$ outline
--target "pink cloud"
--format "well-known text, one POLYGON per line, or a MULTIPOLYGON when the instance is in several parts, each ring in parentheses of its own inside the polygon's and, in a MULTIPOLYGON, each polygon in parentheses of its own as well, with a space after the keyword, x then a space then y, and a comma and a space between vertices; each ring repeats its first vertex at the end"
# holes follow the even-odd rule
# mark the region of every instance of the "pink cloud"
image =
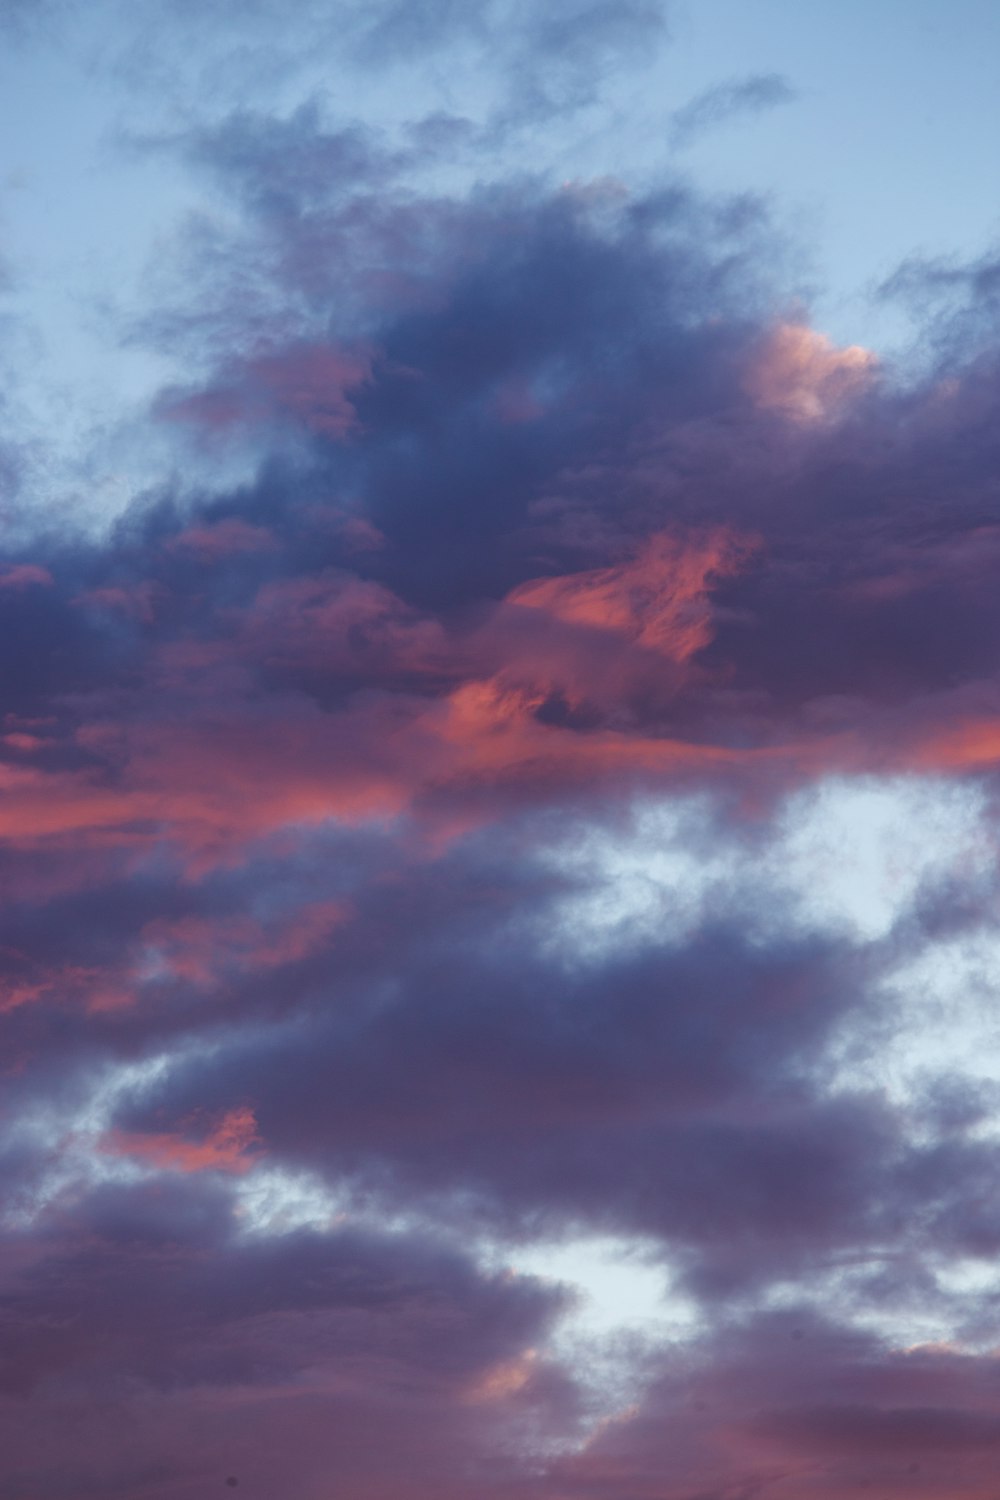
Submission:
POLYGON ((711 583, 739 570, 752 550, 752 542, 721 529, 700 539, 683 542, 663 532, 649 538, 632 559, 616 566, 526 582, 509 593, 507 603, 540 611, 565 622, 615 632, 676 662, 685 662, 708 643, 712 636, 709 590, 711 583))
POLYGON ((111 585, 88 590, 71 601, 75 604, 94 607, 118 613, 147 625, 155 620, 157 605, 166 594, 161 584, 150 582, 141 582, 122 586, 111 585))
POLYGON ((134 980, 160 969, 174 977, 199 986, 210 986, 219 982, 228 970, 245 971, 274 968, 303 958, 325 946, 334 930, 348 918, 347 908, 340 902, 326 901, 309 904, 286 917, 266 923, 248 916, 225 919, 193 917, 154 920, 143 928, 131 966, 134 980))
POLYGON ((54 581, 50 572, 44 567, 32 564, 17 564, 0 567, 0 589, 22 589, 34 586, 52 587, 54 581))
POLYGON ((160 403, 160 412, 168 418, 193 422, 205 428, 217 430, 277 421, 290 422, 313 434, 342 440, 358 429, 358 414, 349 395, 371 381, 373 358, 371 351, 333 347, 316 343, 305 343, 273 351, 265 350, 240 362, 233 362, 222 369, 215 384, 187 394, 175 393, 160 403))
POLYGON ((245 1174, 259 1159, 262 1152, 253 1149, 260 1143, 255 1116, 249 1107, 241 1106, 228 1111, 202 1140, 194 1141, 178 1134, 111 1131, 102 1136, 101 1149, 110 1155, 127 1156, 158 1170, 186 1173, 217 1171, 234 1174, 245 1174))
POLYGON ((273 533, 266 529, 235 518, 228 518, 212 524, 190 527, 180 532, 167 543, 168 550, 185 552, 195 555, 204 562, 211 562, 234 554, 273 551, 277 544, 273 533))
POLYGON ((870 386, 877 372, 878 362, 874 354, 857 344, 838 349, 828 337, 801 323, 789 322, 778 326, 761 345, 756 359, 745 375, 745 386, 757 406, 803 423, 817 422, 834 415, 846 404, 870 386))

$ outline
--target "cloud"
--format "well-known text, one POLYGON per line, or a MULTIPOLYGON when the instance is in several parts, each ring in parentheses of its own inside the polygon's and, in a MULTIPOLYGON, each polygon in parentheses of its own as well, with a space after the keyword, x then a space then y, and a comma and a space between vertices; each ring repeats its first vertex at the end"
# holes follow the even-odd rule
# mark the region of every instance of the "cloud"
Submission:
POLYGON ((629 0, 611 5, 604 0, 556 0, 542 12, 521 0, 479 0, 473 5, 456 6, 451 0, 427 0, 417 5, 404 5, 393 0, 372 12, 367 8, 359 55, 365 60, 385 65, 417 51, 443 52, 470 42, 491 60, 492 69, 501 73, 507 98, 501 103, 500 112, 515 120, 542 118, 594 102, 608 73, 648 58, 667 37, 668 8, 658 0, 629 0))
POLYGON ((292 419, 300 427, 337 438, 349 435, 358 427, 357 412, 347 393, 371 379, 370 360, 361 355, 337 352, 330 347, 283 348, 277 355, 260 351, 232 370, 229 385, 218 380, 211 393, 182 394, 166 392, 161 405, 163 415, 173 420, 186 421, 214 431, 292 419))
POLYGON ((459 1496, 471 1471, 486 1493, 502 1494, 521 1471, 536 1430, 571 1431, 575 1414, 571 1383, 540 1359, 517 1383, 503 1378, 558 1310, 560 1293, 526 1277, 482 1276, 457 1252, 414 1236, 377 1238, 346 1230, 290 1236, 278 1244, 234 1238, 214 1194, 184 1185, 150 1194, 104 1190, 81 1223, 66 1223, 31 1266, 4 1276, 5 1344, 0 1415, 5 1435, 5 1485, 53 1496, 71 1484, 80 1493, 119 1495, 192 1494, 232 1474, 248 1486, 283 1485, 316 1500, 334 1482, 363 1497, 398 1490, 419 1475, 423 1493, 459 1496), (51 1443, 52 1423, 64 1433, 59 1445, 51 1443))
POLYGON ((849 1333, 796 1309, 754 1319, 723 1333, 709 1361, 666 1369, 644 1404, 607 1426, 585 1452, 557 1466, 556 1484, 573 1493, 683 1496, 696 1484, 712 1486, 706 1493, 745 1493, 790 1480, 803 1496, 864 1494, 874 1484, 888 1497, 953 1493, 976 1500, 988 1495, 998 1433, 988 1393, 997 1371, 993 1354, 973 1356, 931 1346, 889 1352, 871 1337, 849 1333))
MULTIPOLYGON (((816 330, 781 279, 783 259, 759 206, 670 184, 644 194, 617 183, 434 179, 454 133, 334 126, 320 109, 220 108, 217 119, 159 135, 157 149, 206 174, 217 207, 163 242, 160 275, 131 334, 179 372, 148 405, 141 433, 171 456, 159 482, 98 536, 42 523, 10 544, 1 567, 0 1008, 6 1105, 1 1154, 5 1494, 186 1500, 226 1480, 319 1500, 335 1485, 358 1500, 747 1496, 782 1484, 799 1494, 986 1497, 995 1456, 996 1216, 992 1189, 999 1081, 992 1063, 1000 621, 996 587, 996 357, 959 337, 910 383, 816 330), (685 1311, 672 1333, 570 1340, 566 1287, 503 1269, 543 1245, 598 1237, 642 1255, 685 1311)), ((657 20, 645 7, 425 8, 355 17, 359 30, 396 15, 379 67, 409 44, 426 56, 499 45, 502 77, 530 47, 525 98, 537 112, 582 99, 657 20)), ((684 128, 788 92, 760 79, 716 91, 684 128)), ((988 313, 989 280, 962 291, 988 313)))
POLYGON ((51 574, 43 567, 27 563, 9 565, 0 571, 0 589, 20 589, 35 586, 50 586, 53 582, 51 574))
POLYGON ((781 411, 802 421, 821 420, 858 396, 875 375, 878 362, 872 353, 858 346, 837 350, 827 338, 806 327, 786 323, 770 334, 758 360, 748 373, 747 386, 749 392, 762 408, 781 411))
MULTIPOLYGON (((308 0, 297 8, 294 26, 274 0, 245 4, 216 0, 201 6, 145 0, 137 7, 118 0, 101 0, 99 19, 107 29, 101 67, 140 104, 146 135, 151 120, 169 132, 179 119, 205 115, 204 98, 249 112, 317 86, 313 60, 323 57, 322 89, 353 91, 359 78, 378 92, 386 82, 411 104, 411 119, 445 115, 472 122, 483 151, 520 140, 538 124, 557 130, 581 110, 613 107, 612 89, 622 78, 647 66, 669 42, 671 6, 664 0, 552 0, 543 13, 527 0, 414 0, 406 5, 397 0, 308 0), (156 85, 156 108, 145 94, 156 85)), ((363 117, 371 111, 351 105, 352 112, 363 117)))
POLYGON ((876 290, 882 300, 898 303, 906 309, 921 335, 921 347, 931 353, 942 379, 941 395, 947 398, 949 366, 966 364, 974 352, 989 360, 995 348, 1000 314, 1000 259, 994 245, 974 260, 916 255, 907 258, 876 290))
POLYGON ((755 115, 783 104, 794 102, 798 95, 792 85, 781 74, 769 73, 731 79, 707 89, 671 114, 671 142, 676 147, 685 147, 716 127, 742 115, 755 115))
POLYGON ((64 0, 0 0, 0 29, 17 41, 28 39, 50 17, 58 17, 64 0))

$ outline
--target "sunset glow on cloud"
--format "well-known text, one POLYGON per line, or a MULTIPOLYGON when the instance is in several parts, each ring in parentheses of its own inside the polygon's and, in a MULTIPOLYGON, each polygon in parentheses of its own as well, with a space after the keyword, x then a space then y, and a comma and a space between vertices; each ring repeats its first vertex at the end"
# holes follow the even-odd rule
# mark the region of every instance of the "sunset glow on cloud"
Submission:
POLYGON ((997 253, 979 240, 958 154, 934 221, 901 246, 892 225, 916 213, 896 135, 872 133, 873 110, 901 110, 918 134, 921 66, 940 51, 944 100, 969 89, 969 119, 996 109, 977 69, 997 30, 976 0, 962 0, 961 69, 923 1, 890 47, 873 16, 812 17, 785 0, 743 5, 584 0, 271 4, 0 0, 10 151, 0 182, 0 682, 0 1500, 196 1500, 219 1491, 295 1500, 994 1500, 1000 1450, 1000 1022, 1000 448, 997 253), (877 181, 882 239, 845 253, 852 212, 877 181), (830 218, 826 231, 801 195, 807 168, 830 218))

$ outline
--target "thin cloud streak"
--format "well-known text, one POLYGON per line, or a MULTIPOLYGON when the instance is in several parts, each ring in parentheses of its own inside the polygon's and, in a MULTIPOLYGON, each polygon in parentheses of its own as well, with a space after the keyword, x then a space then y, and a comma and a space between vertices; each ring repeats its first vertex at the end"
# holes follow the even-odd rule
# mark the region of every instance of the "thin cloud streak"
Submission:
POLYGON ((711 86, 671 114, 671 143, 678 148, 689 146, 705 134, 743 116, 754 116, 797 100, 797 92, 786 78, 776 72, 733 79, 711 86))

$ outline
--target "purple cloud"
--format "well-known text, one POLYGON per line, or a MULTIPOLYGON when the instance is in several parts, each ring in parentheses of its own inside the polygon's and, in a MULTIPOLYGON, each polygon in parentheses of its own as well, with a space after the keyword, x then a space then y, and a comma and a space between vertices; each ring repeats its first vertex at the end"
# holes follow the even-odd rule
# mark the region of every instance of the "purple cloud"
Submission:
MULTIPOLYGON (((5 1030, 0 1262, 0 1496, 191 1500, 217 1486, 255 1493, 502 1500, 885 1495, 987 1499, 997 1456, 994 1142, 995 796, 999 733, 995 355, 962 332, 909 384, 865 348, 837 346, 809 325, 761 206, 672 185, 644 194, 542 178, 431 184, 457 138, 438 116, 394 134, 330 125, 319 103, 277 115, 243 109, 159 135, 157 148, 206 172, 219 206, 164 244, 161 289, 129 334, 176 371, 144 409, 140 428, 177 466, 99 535, 42 522, 10 545, 1 565, 0 1022, 5 1030), (561 1278, 517 1272, 518 1256, 612 1240, 663 1275, 664 1299, 643 1328, 601 1337, 561 1278)), ((520 95, 536 112, 585 101, 610 63, 661 28, 658 9, 563 6, 542 18, 494 7, 381 9, 364 24, 372 58, 498 40, 505 80, 529 51, 520 95)), ((693 122, 784 98, 781 81, 755 79, 697 107, 693 122)), ((985 272, 961 288, 986 319, 993 287, 985 272)))

